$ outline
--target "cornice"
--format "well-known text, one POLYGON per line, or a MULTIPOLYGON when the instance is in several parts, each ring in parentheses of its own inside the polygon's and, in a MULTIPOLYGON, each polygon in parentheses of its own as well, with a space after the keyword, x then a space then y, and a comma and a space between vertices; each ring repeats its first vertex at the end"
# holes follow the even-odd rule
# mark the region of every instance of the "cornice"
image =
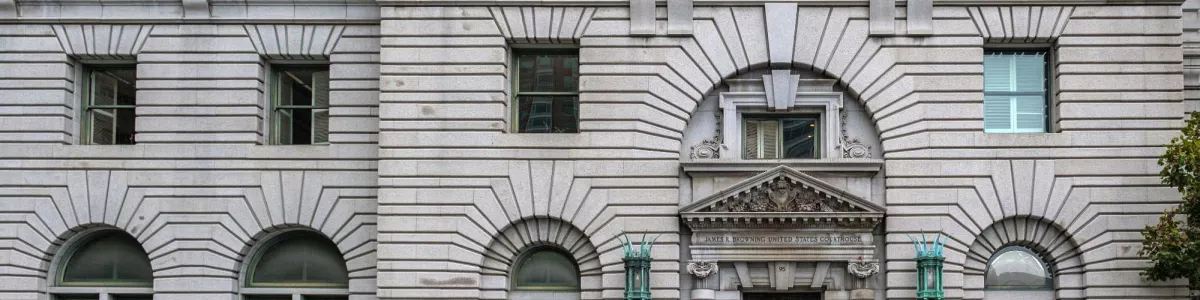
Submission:
POLYGON ((830 158, 826 159, 791 159, 769 160, 765 159, 747 160, 701 159, 690 160, 690 159, 681 160, 680 164, 685 172, 761 172, 769 170, 781 165, 785 165, 798 171, 807 172, 861 172, 872 173, 879 172, 882 168, 884 163, 882 159, 846 158, 830 158))
POLYGON ((35 23, 68 24, 81 23, 94 24, 117 23, 165 24, 191 23, 218 24, 378 24, 380 9, 373 0, 237 0, 177 0, 171 1, 149 0, 17 0, 0 0, 0 23, 35 23))
POLYGON ((684 212, 680 214, 683 221, 694 230, 729 228, 799 229, 836 228, 870 230, 880 223, 885 216, 883 212, 814 212, 792 213, 738 213, 684 212))
MULTIPOLYGON (((629 6, 629 0, 376 0, 382 6, 629 6)), ((1056 6, 1071 5, 1180 5, 1186 0, 934 0, 934 4, 940 6, 1041 6, 1052 5, 1056 6)), ((800 6, 867 6, 871 0, 693 0, 693 6, 759 6, 769 3, 795 3, 800 6)), ((897 0, 895 5, 902 6, 907 5, 907 0, 897 0)), ((667 0, 657 0, 658 5, 666 5, 667 0)))

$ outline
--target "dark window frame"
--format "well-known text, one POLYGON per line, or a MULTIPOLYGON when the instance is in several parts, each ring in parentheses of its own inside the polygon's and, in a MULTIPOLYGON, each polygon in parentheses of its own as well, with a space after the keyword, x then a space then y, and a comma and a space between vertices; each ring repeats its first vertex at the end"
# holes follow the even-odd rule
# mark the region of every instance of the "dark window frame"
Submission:
MULTIPOLYGON (((136 144, 136 124, 137 114, 136 110, 137 104, 136 94, 137 90, 137 66, 133 63, 98 63, 96 64, 79 64, 82 69, 80 103, 80 132, 79 143, 85 145, 131 145, 136 144), (100 72, 119 71, 132 71, 134 76, 133 81, 128 83, 134 88, 134 104, 94 104, 96 89, 95 80, 96 73, 100 72), (114 138, 112 144, 97 144, 94 140, 95 123, 93 119, 98 110, 112 110, 118 114, 113 116, 113 128, 114 138), (127 140, 116 137, 120 127, 120 112, 125 112, 131 115, 133 119, 130 130, 130 135, 127 140)), ((120 77, 109 73, 109 76, 120 79, 120 77)), ((114 98, 114 102, 119 101, 114 98)))
MULTIPOLYGON (((332 105, 328 103, 323 106, 315 104, 315 96, 310 96, 309 105, 282 105, 282 84, 284 80, 299 80, 295 78, 284 78, 283 73, 289 71, 296 71, 331 72, 331 65, 327 63, 319 63, 287 64, 271 64, 269 78, 270 86, 270 107, 268 119, 270 125, 269 144, 274 145, 330 145, 327 137, 325 142, 315 142, 316 133, 315 118, 317 111, 323 111, 328 115, 332 105), (295 122, 296 111, 308 110, 310 115, 308 132, 309 138, 307 143, 297 143, 289 138, 289 142, 285 143, 283 133, 284 120, 282 116, 285 112, 290 113, 293 122, 295 122)), ((294 128, 287 131, 294 136, 295 132, 294 128)), ((325 130, 327 135, 329 134, 327 126, 325 130)), ((331 115, 326 118, 332 119, 331 115)))
POLYGON ((1001 248, 994 253, 989 258, 984 269, 984 291, 1052 291, 1056 289, 1055 284, 1056 275, 1054 267, 1049 263, 1046 257, 1030 247, 1019 245, 1008 245, 1001 248), (1010 252, 1022 252, 1038 258, 1038 262, 1046 272, 1047 279, 1044 287, 1012 286, 989 286, 987 283, 987 276, 991 271, 993 265, 1000 256, 1010 252))
POLYGON ((582 277, 578 262, 572 254, 560 248, 552 246, 537 246, 528 249, 522 252, 515 261, 509 273, 510 290, 515 291, 552 291, 577 292, 582 290, 582 277), (575 276, 575 286, 571 287, 559 286, 523 286, 518 283, 517 276, 528 261, 536 254, 542 252, 551 252, 564 257, 572 262, 573 269, 575 276))
MULTIPOLYGON (((528 92, 522 92, 520 86, 520 76, 519 57, 527 55, 576 55, 576 67, 578 71, 579 61, 579 47, 524 47, 514 46, 511 51, 510 64, 510 78, 512 95, 510 100, 512 125, 510 129, 515 133, 547 134, 552 133, 580 133, 580 127, 579 79, 581 76, 576 72, 575 91, 528 92), (574 98, 575 109, 574 122, 574 131, 566 131, 558 132, 552 127, 549 132, 534 132, 522 131, 521 116, 521 96, 570 97, 574 98)), ((555 107, 552 100, 551 111, 555 107)))

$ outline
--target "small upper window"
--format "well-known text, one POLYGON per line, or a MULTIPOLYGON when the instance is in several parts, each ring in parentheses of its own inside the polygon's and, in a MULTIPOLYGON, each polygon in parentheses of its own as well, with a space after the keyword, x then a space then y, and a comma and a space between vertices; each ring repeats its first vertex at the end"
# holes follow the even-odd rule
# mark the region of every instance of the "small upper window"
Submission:
POLYGON ((148 299, 152 293, 153 274, 149 258, 139 242, 134 238, 119 230, 105 230, 85 236, 73 246, 69 246, 63 254, 64 259, 57 267, 57 274, 54 285, 50 291, 58 299, 101 299, 106 297, 110 299, 148 299), (121 295, 106 295, 115 288, 121 290, 121 295), (61 288, 70 288, 69 292, 57 292, 61 288))
POLYGON ((744 135, 744 157, 748 159, 797 159, 820 158, 819 147, 820 134, 819 115, 813 115, 755 116, 749 115, 744 118, 745 122, 743 127, 744 135))
POLYGON ((1043 52, 987 52, 984 57, 984 132, 1003 133, 1028 133, 1047 132, 1048 113, 1047 96, 1047 55, 1043 52))
POLYGON ((113 145, 118 144, 134 144, 136 112, 136 70, 134 66, 105 66, 101 67, 86 67, 83 94, 83 133, 81 140, 81 144, 113 145))
POLYGON ((1049 268, 1039 256, 1027 248, 1019 246, 1010 246, 1000 250, 990 259, 985 277, 985 289, 1023 290, 1043 290, 1052 289, 1052 275, 1049 268))
POLYGON ((536 248, 524 255, 518 262, 515 268, 513 279, 513 290, 537 290, 578 291, 580 287, 580 274, 574 260, 565 253, 554 249, 546 248, 536 248))
POLYGON ((292 299, 294 295, 307 300, 343 300, 348 298, 349 273, 343 255, 334 243, 321 234, 305 231, 294 231, 282 234, 267 241, 251 260, 246 285, 242 292, 247 300, 281 299, 292 299))
POLYGON ((274 83, 272 92, 273 98, 273 143, 287 145, 318 144, 329 144, 329 66, 310 66, 288 67, 275 67, 273 79, 274 83))
POLYGON ((517 50, 515 57, 515 114, 517 132, 528 133, 578 133, 579 118, 578 113, 579 103, 578 74, 579 64, 577 50, 517 50))

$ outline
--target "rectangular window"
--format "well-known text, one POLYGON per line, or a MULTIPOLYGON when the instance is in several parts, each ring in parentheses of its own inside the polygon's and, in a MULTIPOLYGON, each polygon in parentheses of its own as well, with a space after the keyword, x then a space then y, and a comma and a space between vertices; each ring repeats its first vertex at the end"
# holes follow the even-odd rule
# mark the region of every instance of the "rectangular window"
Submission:
POLYGON ((83 127, 81 139, 82 144, 110 145, 119 144, 134 144, 136 112, 136 68, 132 66, 105 66, 101 67, 85 67, 85 78, 84 82, 82 108, 84 114, 82 120, 83 127))
POLYGON ((517 133, 577 133, 579 121, 578 116, 579 99, 578 82, 579 74, 578 49, 564 50, 559 49, 553 50, 539 49, 537 50, 517 50, 515 57, 514 107, 517 133))
POLYGON ((743 126, 744 138, 744 157, 748 159, 808 159, 820 157, 819 149, 820 131, 818 115, 790 115, 788 116, 746 116, 743 126))
POLYGON ((1047 56, 1045 52, 989 52, 984 55, 984 132, 999 133, 1035 133, 1046 132, 1048 119, 1047 74, 1047 56))
POLYGON ((329 140, 329 66, 301 66, 291 67, 274 67, 272 91, 272 129, 273 143, 285 145, 328 144, 329 140))

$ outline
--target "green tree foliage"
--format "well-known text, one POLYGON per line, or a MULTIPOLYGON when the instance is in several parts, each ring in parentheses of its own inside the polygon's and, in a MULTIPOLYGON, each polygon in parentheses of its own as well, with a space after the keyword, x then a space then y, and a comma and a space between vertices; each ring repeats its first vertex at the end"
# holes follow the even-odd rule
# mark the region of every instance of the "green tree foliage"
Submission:
POLYGON ((1163 168, 1160 174, 1163 183, 1175 187, 1182 195, 1183 202, 1176 208, 1165 212, 1158 224, 1146 227, 1143 233, 1145 237, 1140 255, 1149 257, 1153 265, 1144 271, 1143 275, 1152 280, 1168 280, 1182 278, 1188 279, 1192 290, 1200 289, 1200 112, 1193 112, 1179 137, 1173 138, 1158 162, 1163 168))

